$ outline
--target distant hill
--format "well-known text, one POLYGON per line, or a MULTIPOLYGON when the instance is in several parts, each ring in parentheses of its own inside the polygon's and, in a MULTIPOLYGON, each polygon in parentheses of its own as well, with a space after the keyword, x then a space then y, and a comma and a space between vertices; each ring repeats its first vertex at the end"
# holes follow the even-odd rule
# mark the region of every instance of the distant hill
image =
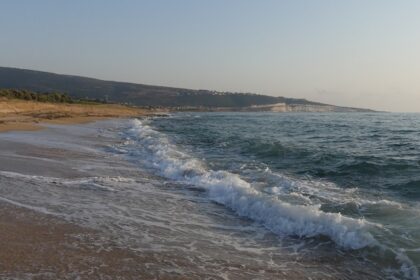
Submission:
POLYGON ((340 107, 299 99, 244 93, 219 92, 207 90, 198 90, 168 87, 100 80, 96 79, 77 76, 57 74, 46 72, 5 67, 0 67, 0 88, 24 89, 39 92, 62 92, 67 94, 73 98, 81 99, 85 98, 87 99, 104 100, 111 102, 129 104, 140 106, 157 106, 191 108, 229 108, 235 110, 243 110, 247 108, 268 111, 303 111, 320 111, 315 108, 321 108, 321 111, 367 111, 363 109, 340 107), (279 110, 278 104, 284 104, 286 109, 279 110), (271 105, 275 105, 275 109, 271 109, 271 105), (307 110, 303 108, 313 108, 307 110))

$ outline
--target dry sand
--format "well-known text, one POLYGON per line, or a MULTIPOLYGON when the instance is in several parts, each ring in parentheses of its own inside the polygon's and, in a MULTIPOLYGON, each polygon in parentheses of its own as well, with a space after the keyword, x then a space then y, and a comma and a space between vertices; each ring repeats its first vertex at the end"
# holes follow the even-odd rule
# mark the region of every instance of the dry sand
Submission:
POLYGON ((114 104, 100 104, 96 105, 74 104, 46 103, 9 99, 0 99, 0 132, 16 130, 36 130, 42 128, 42 123, 69 124, 84 123, 107 118, 128 117, 133 117, 142 116, 150 114, 160 113, 163 111, 155 111, 137 108, 114 104))

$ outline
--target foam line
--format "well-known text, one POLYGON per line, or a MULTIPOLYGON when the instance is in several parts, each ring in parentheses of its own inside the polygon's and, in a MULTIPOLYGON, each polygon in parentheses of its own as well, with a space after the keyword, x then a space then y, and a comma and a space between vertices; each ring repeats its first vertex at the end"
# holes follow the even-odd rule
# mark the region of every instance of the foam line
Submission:
POLYGON ((338 213, 325 213, 316 206, 293 205, 267 195, 253 188, 251 184, 235 174, 225 171, 216 171, 210 170, 200 161, 179 150, 175 145, 171 144, 165 136, 139 120, 133 120, 129 134, 132 139, 138 143, 138 151, 132 152, 147 158, 144 162, 159 172, 163 176, 181 182, 194 185, 207 191, 210 199, 231 209, 241 216, 249 218, 263 225, 274 233, 290 235, 302 237, 327 236, 341 247, 351 249, 358 249, 376 244, 376 240, 368 231, 369 224, 365 220, 346 217, 338 213))

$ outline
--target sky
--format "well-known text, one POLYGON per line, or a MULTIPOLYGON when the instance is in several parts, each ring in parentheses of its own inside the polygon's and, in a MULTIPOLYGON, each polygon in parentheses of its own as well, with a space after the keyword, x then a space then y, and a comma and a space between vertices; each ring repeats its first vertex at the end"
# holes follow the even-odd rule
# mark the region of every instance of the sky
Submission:
POLYGON ((387 0, 329 0, 260 0, 256 1, 240 0, 115 0, 0 0, 0 66, 14 67, 93 77, 102 79, 199 89, 255 93, 300 98, 331 104, 401 112, 420 112, 420 0, 393 1, 387 0))

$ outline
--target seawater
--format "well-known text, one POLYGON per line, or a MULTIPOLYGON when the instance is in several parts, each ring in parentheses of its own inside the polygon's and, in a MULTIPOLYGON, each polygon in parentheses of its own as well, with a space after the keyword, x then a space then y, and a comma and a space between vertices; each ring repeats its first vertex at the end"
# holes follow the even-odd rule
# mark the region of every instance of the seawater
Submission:
POLYGON ((417 279, 420 262, 420 115, 379 113, 365 114, 326 114, 294 113, 288 114, 266 113, 209 113, 191 114, 185 113, 166 118, 153 119, 145 121, 135 120, 127 133, 133 157, 139 157, 142 165, 164 177, 203 189, 209 199, 230 209, 240 217, 246 217, 262 225, 273 233, 301 238, 328 238, 339 248, 358 252, 367 259, 390 271, 399 266, 399 272, 394 276, 417 279))
POLYGON ((218 279, 419 279, 420 259, 420 184, 420 115, 379 113, 350 114, 272 113, 178 113, 166 117, 105 121, 87 125, 63 126, 50 125, 45 131, 7 133, 0 135, 0 140, 26 144, 45 149, 59 150, 62 157, 48 157, 32 153, 27 155, 22 152, 2 151, 6 156, 41 160, 46 164, 60 163, 75 171, 79 176, 67 176, 57 173, 34 174, 24 170, 0 171, 0 200, 47 214, 55 215, 78 224, 96 229, 118 246, 141 253, 150 252, 156 259, 142 265, 165 276, 218 279))

